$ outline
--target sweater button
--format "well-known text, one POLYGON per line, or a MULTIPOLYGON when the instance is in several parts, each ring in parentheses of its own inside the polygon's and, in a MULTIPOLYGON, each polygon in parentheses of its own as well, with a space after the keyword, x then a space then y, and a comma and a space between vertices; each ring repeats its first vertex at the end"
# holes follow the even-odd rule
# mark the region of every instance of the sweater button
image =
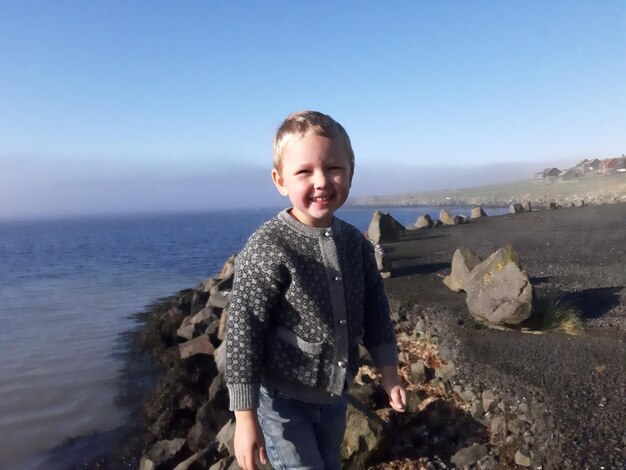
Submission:
POLYGON ((337 276, 333 279, 335 279, 335 281, 340 281, 343 279, 339 276, 337 276))
POLYGON ((323 234, 327 237, 331 237, 332 236, 332 232, 331 231, 327 231, 323 234))
POLYGON ((338 362, 338 366, 342 368, 345 368, 347 364, 346 361, 341 360, 339 361, 338 362))
POLYGON ((344 325, 346 324, 346 320, 344 319, 340 319, 338 322, 339 325, 344 325))

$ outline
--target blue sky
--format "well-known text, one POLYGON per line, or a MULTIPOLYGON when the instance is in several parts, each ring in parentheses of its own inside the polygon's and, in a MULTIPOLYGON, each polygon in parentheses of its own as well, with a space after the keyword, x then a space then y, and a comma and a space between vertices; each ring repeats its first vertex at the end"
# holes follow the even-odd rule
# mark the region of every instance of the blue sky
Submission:
POLYGON ((463 184, 462 173, 474 166, 505 178, 527 165, 529 174, 545 165, 571 163, 588 156, 612 156, 626 153, 626 3, 622 1, 272 2, 0 1, 0 217, 155 210, 175 210, 280 203, 269 180, 272 134, 286 114, 298 109, 319 109, 343 123, 351 136, 357 157, 357 171, 353 194, 360 195, 427 189, 463 184))

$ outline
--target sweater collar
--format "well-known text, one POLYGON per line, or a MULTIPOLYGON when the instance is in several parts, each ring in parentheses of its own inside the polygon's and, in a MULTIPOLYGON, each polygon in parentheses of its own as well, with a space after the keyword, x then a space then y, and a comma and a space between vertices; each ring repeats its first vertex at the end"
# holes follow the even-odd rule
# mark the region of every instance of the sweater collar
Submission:
POLYGON ((314 238, 319 238, 334 237, 340 234, 341 230, 341 221, 335 216, 330 227, 322 228, 310 226, 300 222, 295 219, 288 213, 289 209, 285 209, 278 214, 278 219, 295 231, 306 236, 314 238))

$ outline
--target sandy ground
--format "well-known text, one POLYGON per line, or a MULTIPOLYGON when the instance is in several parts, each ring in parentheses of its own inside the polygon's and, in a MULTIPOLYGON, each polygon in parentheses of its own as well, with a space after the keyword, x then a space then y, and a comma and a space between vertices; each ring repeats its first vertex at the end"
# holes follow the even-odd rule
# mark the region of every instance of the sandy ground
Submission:
POLYGON ((386 245, 394 265, 393 277, 385 281, 389 296, 418 312, 427 312, 440 326, 444 343, 459 352, 459 372, 475 383, 494 384, 545 405, 543 452, 548 454, 549 468, 626 468, 626 203, 539 211, 474 220, 468 224, 407 232, 400 242, 386 245), (561 296, 580 311, 584 320, 584 331, 578 337, 561 333, 525 334, 515 331, 495 331, 476 324, 470 318, 465 305, 465 294, 452 292, 441 281, 448 272, 455 248, 467 247, 483 257, 510 243, 517 250, 522 265, 530 277, 537 298, 561 296))

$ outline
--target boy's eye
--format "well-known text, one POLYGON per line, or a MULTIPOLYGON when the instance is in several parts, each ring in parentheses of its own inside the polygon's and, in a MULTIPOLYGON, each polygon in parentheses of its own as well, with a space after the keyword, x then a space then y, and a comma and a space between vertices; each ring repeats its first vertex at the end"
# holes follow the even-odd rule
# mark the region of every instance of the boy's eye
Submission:
POLYGON ((295 174, 298 175, 308 174, 310 171, 306 169, 299 169, 301 170, 297 170, 295 174))

